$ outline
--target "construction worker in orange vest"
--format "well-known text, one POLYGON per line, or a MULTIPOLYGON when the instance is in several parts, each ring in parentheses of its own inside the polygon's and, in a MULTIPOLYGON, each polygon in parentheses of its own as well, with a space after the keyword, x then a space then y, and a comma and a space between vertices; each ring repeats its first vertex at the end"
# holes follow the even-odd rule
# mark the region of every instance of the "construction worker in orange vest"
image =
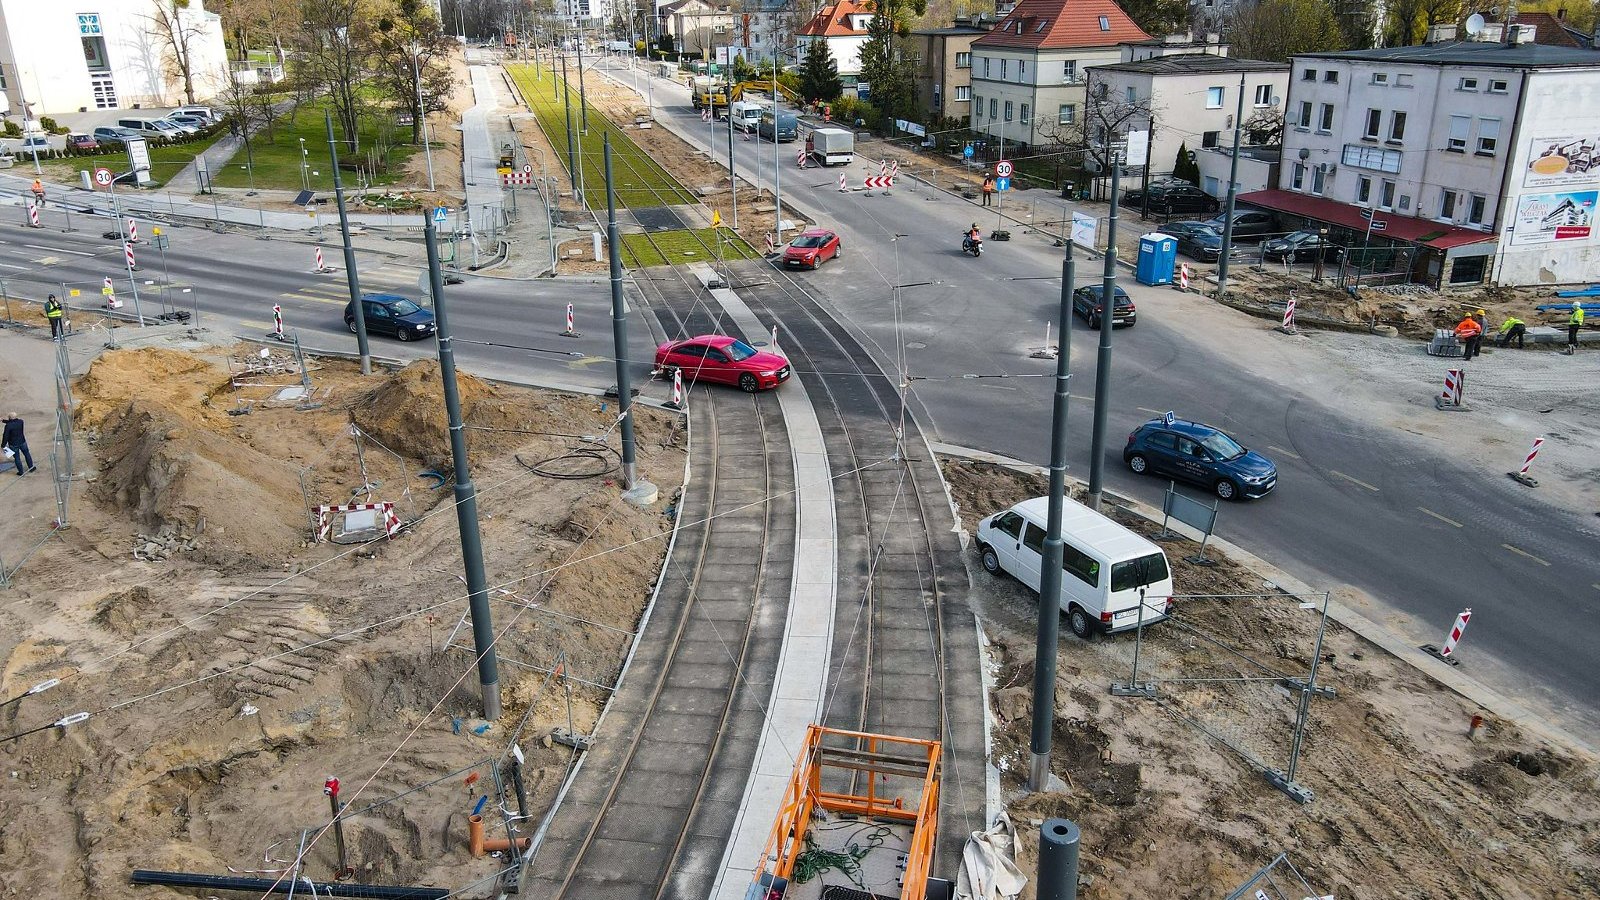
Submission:
POLYGON ((1456 327, 1454 331, 1455 336, 1463 345, 1463 361, 1469 360, 1480 353, 1481 344, 1484 330, 1480 317, 1486 314, 1482 309, 1464 318, 1456 327))
POLYGON ((42 206, 45 198, 45 189, 41 180, 36 178, 32 184, 31 190, 37 201, 42 206))

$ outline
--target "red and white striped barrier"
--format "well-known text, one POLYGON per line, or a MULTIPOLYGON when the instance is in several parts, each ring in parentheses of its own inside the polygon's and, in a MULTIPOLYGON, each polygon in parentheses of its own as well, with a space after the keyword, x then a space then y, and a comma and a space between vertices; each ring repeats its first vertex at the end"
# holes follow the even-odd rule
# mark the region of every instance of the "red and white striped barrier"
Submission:
POLYGON ((1531 466, 1545 441, 1545 436, 1539 436, 1534 441, 1532 446, 1519 470, 1508 474, 1512 479, 1531 487, 1538 484, 1537 480, 1528 474, 1531 466))
POLYGON ((701 116, 702 121, 708 123, 712 121, 713 117, 713 113, 712 109, 709 108, 702 110, 701 116))
POLYGON ((103 281, 103 289, 102 293, 105 298, 105 306, 109 309, 118 309, 122 308, 122 301, 116 297, 111 277, 105 277, 103 281))
POLYGON ((838 190, 845 193, 848 189, 847 184, 847 176, 844 174, 840 174, 838 181, 838 190))
POLYGON ((1181 288, 1185 291, 1188 291, 1190 287, 1190 275, 1187 263, 1181 263, 1179 270, 1179 280, 1181 288))
POLYGON ((139 241, 137 223, 134 218, 129 217, 127 221, 128 239, 129 243, 135 243, 139 241))
POLYGON ((40 226, 38 207, 38 200, 29 200, 27 209, 28 211, 29 225, 36 228, 40 226))
POLYGON ((272 308, 274 327, 273 337, 280 341, 285 339, 283 328, 283 319, 280 305, 274 304, 272 308))
POLYGON ((1282 322, 1280 326, 1281 331, 1292 334, 1296 331, 1294 319, 1297 303, 1297 298, 1295 292, 1291 291, 1288 296, 1282 322))
POLYGON ((314 251, 315 273, 324 273, 329 271, 325 264, 323 253, 320 246, 315 246, 314 251))
POLYGON ((1472 615, 1471 608, 1466 608, 1458 616, 1454 623, 1444 644, 1440 649, 1438 655, 1448 658, 1452 656, 1456 647, 1461 639, 1472 615))
POLYGON ((881 189, 887 189, 893 186, 894 176, 883 175, 879 176, 869 176, 864 179, 864 187, 868 189, 880 188, 881 189))
POLYGON ((798 166, 803 168, 806 162, 807 152, 803 149, 797 151, 796 161, 798 166))
POLYGON ((133 244, 130 240, 129 242, 125 242, 125 259, 127 267, 131 270, 137 269, 137 266, 133 244))
POLYGON ((1439 398, 1442 403, 1457 406, 1462 404, 1464 370, 1456 369, 1451 369, 1446 372, 1443 390, 1439 398))
POLYGON ((535 177, 533 173, 529 172, 512 172, 501 175, 502 186, 528 186, 535 183, 535 177))
POLYGON ((318 507, 316 541, 321 542, 330 539, 335 514, 363 511, 381 511, 385 538, 392 539, 403 527, 392 502, 334 505, 322 505, 318 507))
POLYGON ((897 176, 901 164, 897 161, 893 161, 890 166, 889 172, 888 173, 891 178, 897 176))
POLYGON ((673 384, 671 405, 676 408, 683 408, 683 392, 681 370, 674 370, 673 375, 673 384))
POLYGON ((767 250, 770 253, 775 251, 775 240, 773 235, 769 233, 765 235, 765 242, 767 250))
POLYGON ((568 337, 579 337, 580 333, 575 330, 575 323, 573 305, 570 303, 566 305, 565 314, 565 330, 561 332, 561 336, 568 337))
POLYGON ((887 161, 880 162, 880 167, 879 176, 887 176, 889 171, 889 165, 887 161))

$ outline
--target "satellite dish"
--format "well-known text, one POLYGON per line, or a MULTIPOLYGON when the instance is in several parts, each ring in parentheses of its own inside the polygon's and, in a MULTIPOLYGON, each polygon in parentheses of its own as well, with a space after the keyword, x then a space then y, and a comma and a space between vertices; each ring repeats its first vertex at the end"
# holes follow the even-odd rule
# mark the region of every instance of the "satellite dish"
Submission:
POLYGON ((1280 106, 1282 102, 1281 96, 1277 95, 1273 95, 1271 98, 1271 106, 1276 107, 1280 106))
POLYGON ((1485 19, 1483 15, 1474 12, 1466 21, 1465 26, 1465 31, 1470 36, 1475 37, 1484 31, 1485 24, 1485 19))

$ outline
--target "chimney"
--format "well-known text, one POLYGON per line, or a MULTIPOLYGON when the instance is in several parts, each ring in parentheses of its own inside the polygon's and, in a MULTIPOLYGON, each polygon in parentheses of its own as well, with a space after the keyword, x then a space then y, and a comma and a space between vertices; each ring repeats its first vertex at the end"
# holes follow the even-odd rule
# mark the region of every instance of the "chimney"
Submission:
POLYGON ((1508 42, 1512 45, 1525 45, 1535 43, 1537 29, 1535 25, 1527 24, 1512 24, 1508 42))
POLYGON ((1457 36, 1457 26, 1453 24, 1439 24, 1428 27, 1425 43, 1430 45, 1455 41, 1457 36))

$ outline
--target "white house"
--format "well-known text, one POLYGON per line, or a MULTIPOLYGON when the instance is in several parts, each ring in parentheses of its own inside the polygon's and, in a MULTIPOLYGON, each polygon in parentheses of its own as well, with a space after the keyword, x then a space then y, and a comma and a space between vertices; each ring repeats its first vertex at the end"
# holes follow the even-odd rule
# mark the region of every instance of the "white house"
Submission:
POLYGON ((838 0, 822 7, 814 17, 796 31, 796 60, 804 60, 810 42, 825 41, 836 64, 845 93, 860 96, 870 96, 870 85, 859 84, 861 48, 868 40, 868 28, 875 15, 875 4, 869 0, 838 0))
POLYGON ((1588 283, 1600 280, 1600 232, 1594 220, 1600 199, 1600 52, 1532 43, 1532 28, 1514 30, 1510 42, 1458 42, 1294 57, 1288 95, 1283 168, 1277 188, 1244 195, 1242 200, 1308 224, 1329 228, 1335 239, 1364 244, 1369 213, 1383 228, 1370 236, 1373 245, 1410 251, 1413 279, 1437 285, 1492 283, 1507 285, 1588 283))
POLYGON ((677 0, 658 8, 662 31, 672 35, 679 52, 686 55, 714 57, 717 49, 740 43, 735 32, 736 15, 730 6, 720 3, 715 4, 699 0, 677 0))
MULTIPOLYGON (((181 105, 185 100, 182 80, 164 32, 156 25, 158 6, 173 13, 172 0, 101 0, 62 10, 35 0, 0 0, 0 83, 13 115, 34 117, 96 109, 181 105)), ((205 10, 200 0, 176 8, 177 30, 187 39, 196 99, 207 99, 219 93, 227 82, 228 65, 219 16, 205 10)))
POLYGON ((1087 68, 1119 62, 1122 58, 1121 43, 1146 41, 1150 39, 1112 0, 1021 0, 991 31, 972 44, 971 130, 993 138, 1032 145, 1059 141, 1082 119, 1087 68))

